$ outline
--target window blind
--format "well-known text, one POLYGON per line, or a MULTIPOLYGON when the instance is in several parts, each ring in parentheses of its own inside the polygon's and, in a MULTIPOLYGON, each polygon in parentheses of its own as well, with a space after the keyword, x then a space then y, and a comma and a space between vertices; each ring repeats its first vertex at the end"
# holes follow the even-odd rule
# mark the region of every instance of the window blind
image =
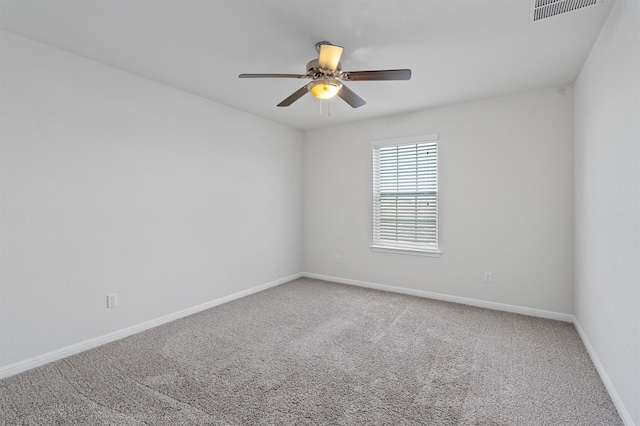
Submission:
POLYGON ((438 222, 437 135, 426 135, 426 136, 376 142, 372 143, 373 159, 373 244, 378 247, 423 251, 438 251, 438 222))

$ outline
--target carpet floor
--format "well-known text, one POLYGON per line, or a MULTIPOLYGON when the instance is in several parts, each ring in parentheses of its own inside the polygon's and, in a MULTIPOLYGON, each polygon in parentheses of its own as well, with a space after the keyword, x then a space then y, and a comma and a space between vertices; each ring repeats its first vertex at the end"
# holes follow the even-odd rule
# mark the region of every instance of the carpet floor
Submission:
POLYGON ((49 364, 0 381, 0 423, 10 425, 190 425, 554 425, 619 425, 623 424, 573 325, 568 323, 302 278, 49 364))

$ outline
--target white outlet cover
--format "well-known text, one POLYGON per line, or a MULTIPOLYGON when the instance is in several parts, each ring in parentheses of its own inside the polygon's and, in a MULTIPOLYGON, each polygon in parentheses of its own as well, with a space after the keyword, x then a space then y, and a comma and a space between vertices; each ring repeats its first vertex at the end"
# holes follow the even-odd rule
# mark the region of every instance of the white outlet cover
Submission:
POLYGON ((113 293, 115 294, 111 294, 107 295, 107 308, 112 308, 117 306, 118 304, 117 293, 113 293))

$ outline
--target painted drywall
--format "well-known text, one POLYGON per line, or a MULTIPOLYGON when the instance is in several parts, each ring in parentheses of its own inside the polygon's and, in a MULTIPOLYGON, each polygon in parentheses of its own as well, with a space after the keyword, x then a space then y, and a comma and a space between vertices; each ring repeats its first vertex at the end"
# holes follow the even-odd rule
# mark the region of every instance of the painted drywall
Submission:
POLYGON ((575 84, 575 316, 594 352, 634 424, 640 425, 640 53, 640 2, 633 0, 617 0, 575 84))
POLYGON ((549 89, 513 95, 306 132, 304 136, 304 262, 305 272, 564 313, 572 313, 572 97, 570 89, 549 89), (439 133, 439 232, 442 254, 439 258, 372 252, 372 160, 370 141, 430 133, 439 133), (493 284, 483 284, 484 272, 493 272, 493 284), (340 254, 341 262, 336 264, 335 256, 340 254))
POLYGON ((1 38, 0 223, 2 247, 0 270, 0 367, 260 285, 301 271, 302 267, 302 134, 298 131, 2 31, 1 38), (118 293, 119 307, 106 309, 106 294, 118 293))

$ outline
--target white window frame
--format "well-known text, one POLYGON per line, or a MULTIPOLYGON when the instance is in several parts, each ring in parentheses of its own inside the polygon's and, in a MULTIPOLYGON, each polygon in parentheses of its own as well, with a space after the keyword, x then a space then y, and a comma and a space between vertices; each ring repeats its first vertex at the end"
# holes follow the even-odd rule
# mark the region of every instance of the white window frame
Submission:
MULTIPOLYGON (((399 253, 435 257, 439 257, 442 252, 439 247, 438 234, 438 193, 439 143, 438 134, 430 134, 391 139, 375 141, 371 142, 373 171, 373 242, 370 247, 372 251, 392 253, 399 253), (379 152, 380 148, 387 147, 396 147, 426 143, 432 144, 435 142, 436 147, 435 188, 436 211, 435 212, 435 243, 401 241, 385 239, 381 237, 380 204, 380 175, 379 152)), ((433 191, 429 191, 433 195, 433 191)))

